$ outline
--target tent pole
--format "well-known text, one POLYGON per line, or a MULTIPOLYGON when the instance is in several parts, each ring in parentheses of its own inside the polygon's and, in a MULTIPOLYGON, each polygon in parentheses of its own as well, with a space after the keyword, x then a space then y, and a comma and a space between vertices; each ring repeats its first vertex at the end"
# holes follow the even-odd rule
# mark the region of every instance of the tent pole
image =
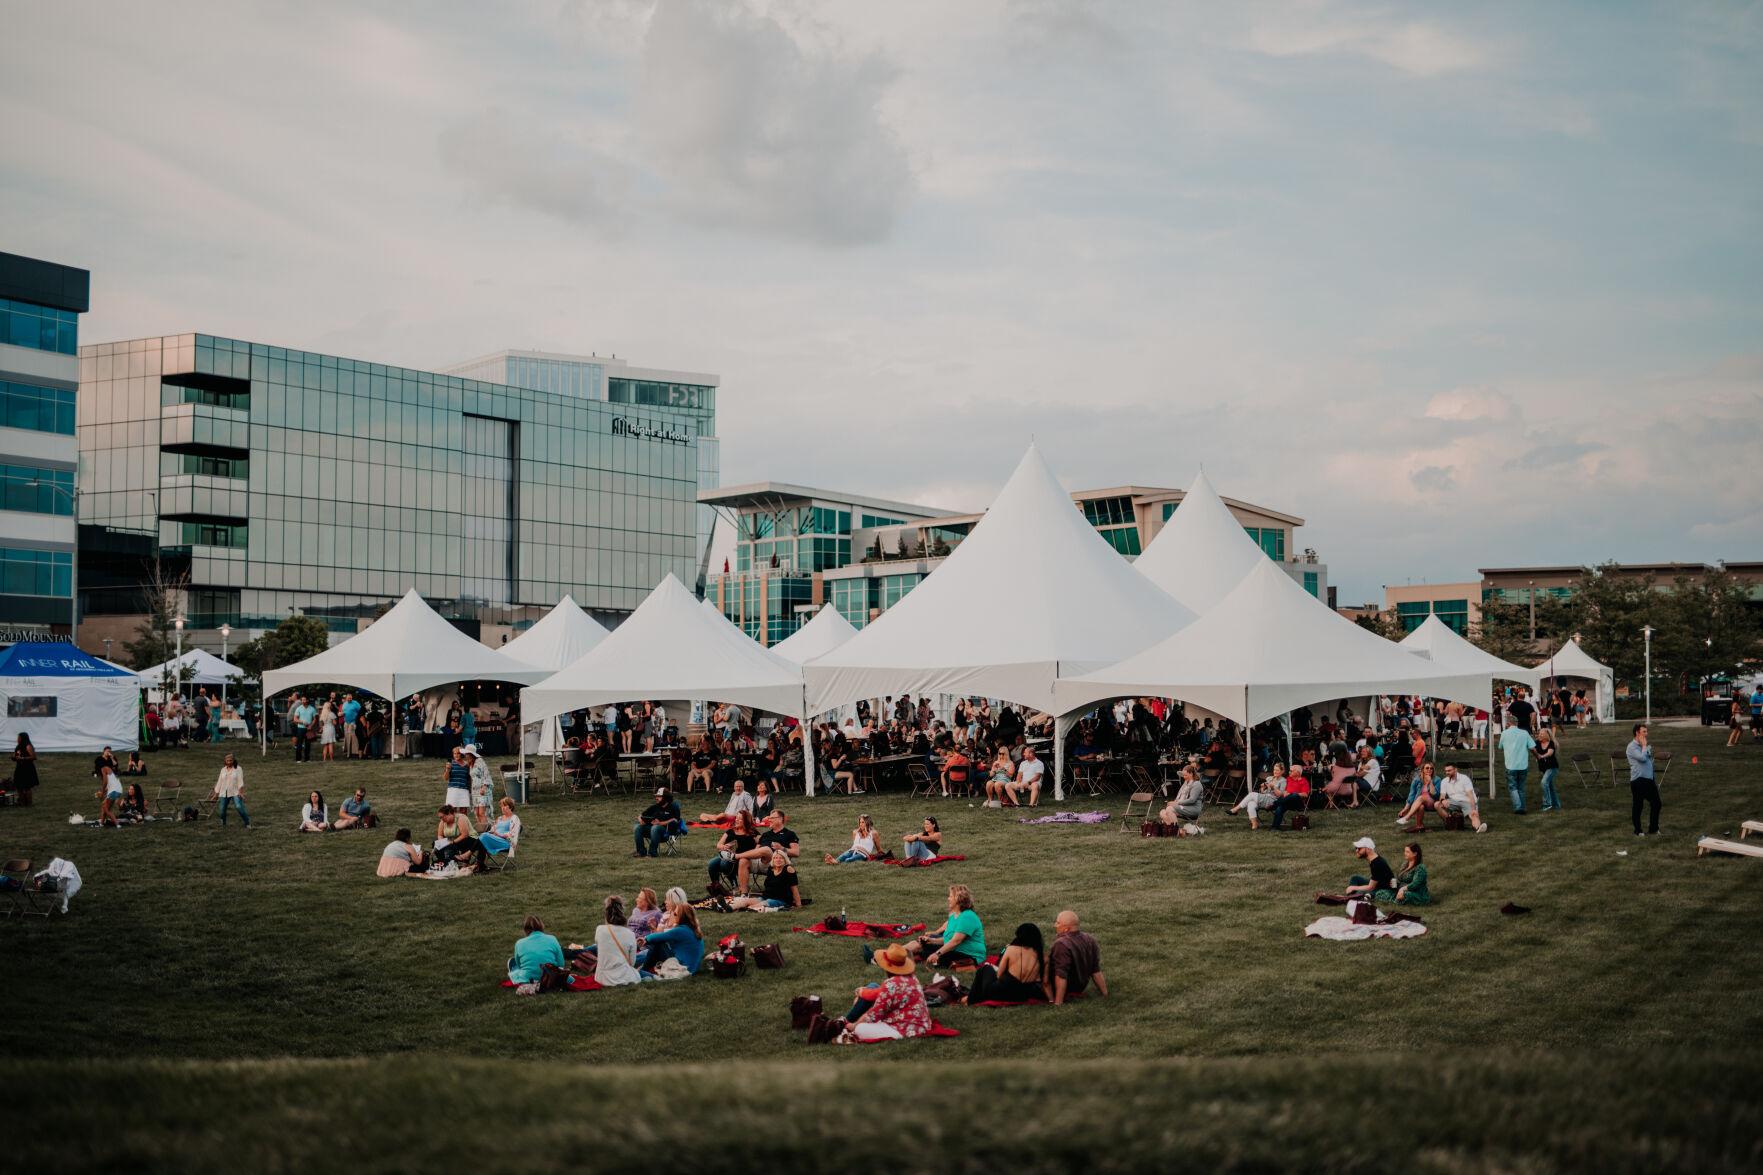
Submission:
POLYGON ((1488 782, 1488 797, 1491 802, 1495 797, 1495 756, 1494 749, 1499 735, 1494 718, 1495 707, 1493 703, 1493 687, 1490 681, 1489 714, 1489 736, 1486 741, 1488 760, 1487 766, 1488 782))
MULTIPOLYGON (((392 733, 390 753, 390 760, 395 763, 397 759, 398 726, 399 724, 400 708, 396 700, 391 700, 392 716, 392 733)), ((391 692, 396 694, 395 683, 391 692)))
POLYGON ((1071 727, 1071 717, 1067 715, 1055 716, 1054 739, 1054 760, 1055 772, 1054 795, 1056 802, 1063 802, 1064 798, 1063 786, 1065 761, 1065 749, 1068 733, 1071 727))
MULTIPOLYGON (((801 726, 803 738, 804 774, 805 797, 812 797, 815 793, 815 787, 817 767, 813 743, 814 730, 811 718, 804 716, 801 726)), ((803 710, 807 709, 805 696, 803 710)))
POLYGON ((1253 766, 1252 727, 1249 721, 1248 696, 1248 687, 1244 688, 1244 707, 1242 713, 1245 744, 1245 796, 1253 791, 1254 783, 1253 766))
POLYGON ((1292 721, 1292 712, 1288 711, 1285 720, 1285 730, 1288 752, 1286 764, 1288 772, 1293 765, 1294 755, 1294 743, 1292 721))
POLYGON ((270 710, 267 695, 262 700, 262 707, 259 716, 260 758, 266 758, 267 752, 267 723, 270 710))

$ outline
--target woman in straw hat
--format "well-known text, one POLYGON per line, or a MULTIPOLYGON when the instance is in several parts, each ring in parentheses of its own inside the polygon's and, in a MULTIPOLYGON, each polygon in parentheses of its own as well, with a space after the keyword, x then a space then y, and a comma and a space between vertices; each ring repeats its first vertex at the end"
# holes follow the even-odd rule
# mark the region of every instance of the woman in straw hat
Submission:
POLYGON ((844 1029, 837 1038, 838 1043, 873 1042, 917 1037, 929 1034, 931 1023, 922 988, 915 975, 916 963, 902 944, 893 943, 875 953, 872 962, 888 975, 884 981, 858 989, 856 1002, 846 1017, 844 1029))

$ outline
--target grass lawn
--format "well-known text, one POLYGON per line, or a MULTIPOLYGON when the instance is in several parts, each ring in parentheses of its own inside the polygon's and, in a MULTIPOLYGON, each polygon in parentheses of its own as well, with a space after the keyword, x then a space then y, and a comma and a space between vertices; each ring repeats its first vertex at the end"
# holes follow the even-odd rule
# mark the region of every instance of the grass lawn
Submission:
MULTIPOLYGON (((802 837, 807 912, 705 916, 706 931, 784 944, 786 971, 521 1000, 497 986, 522 917, 537 912, 564 940, 590 938, 605 894, 678 884, 701 893, 713 835, 695 830, 676 859, 633 860, 628 830, 641 800, 536 798, 515 873, 442 882, 376 879, 376 856, 398 823, 429 836, 443 789, 437 763, 294 765, 285 751, 242 753, 254 831, 210 821, 108 831, 66 824, 68 812, 96 813, 85 757, 46 757, 35 807, 0 810, 0 855, 73 859, 86 881, 69 918, 0 921, 0 1053, 14 1062, 12 1150, 28 1167, 299 1171, 337 1165, 335 1134, 350 1134, 350 1166, 432 1167, 437 1127, 499 1138, 480 1158, 517 1169, 653 1169, 656 1162, 731 1170, 763 1157, 814 1170, 880 1161, 914 1169, 1200 1166, 1237 1170, 1755 1169, 1763 1160, 1763 1000, 1763 860, 1695 857, 1693 840, 1763 816, 1763 747, 1720 748, 1724 731, 1661 727, 1655 744, 1679 755, 1665 783, 1664 836, 1638 840, 1629 832, 1627 786, 1610 786, 1605 756, 1626 741, 1626 727, 1570 733, 1565 750, 1592 752, 1606 781, 1589 789, 1565 772, 1565 811, 1521 819, 1491 801, 1488 834, 1426 833, 1434 903, 1421 939, 1342 944, 1303 939, 1316 890, 1338 890, 1357 867, 1349 843, 1368 833, 1393 860, 1402 841, 1389 806, 1318 815, 1309 833, 1250 833, 1244 820, 1209 811, 1203 839, 1147 841, 1108 825, 1032 827, 961 801, 797 799, 785 806, 802 837), (853 918, 940 922, 946 885, 969 884, 992 940, 1072 906, 1101 941, 1113 998, 1058 1008, 943 1010, 959 1039, 812 1052, 788 1028, 789 997, 817 991, 835 1008, 865 976, 854 940, 816 940, 789 930, 844 907, 853 918), (929 811, 965 861, 927 869, 819 865, 821 851, 843 849, 860 810, 892 841, 929 811), (379 831, 301 837, 292 828, 306 788, 319 785, 334 805, 360 783, 389 823, 379 831), (726 1145, 736 1130, 760 1131, 757 1150, 726 1145), (1535 909, 1520 919, 1497 912, 1508 899, 1535 909), (986 1147, 964 1162, 958 1138, 986 1147)), ((206 787, 218 767, 218 749, 157 753, 151 770, 206 787)))

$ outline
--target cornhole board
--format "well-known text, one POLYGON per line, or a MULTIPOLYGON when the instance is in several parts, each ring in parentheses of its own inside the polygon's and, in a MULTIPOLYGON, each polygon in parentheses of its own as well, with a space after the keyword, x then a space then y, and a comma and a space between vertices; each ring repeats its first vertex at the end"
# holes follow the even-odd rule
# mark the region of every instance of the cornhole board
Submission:
POLYGON ((1755 844, 1709 837, 1704 837, 1697 841, 1698 856, 1714 853, 1718 853, 1763 858, 1763 844, 1755 844))
POLYGON ((1755 820, 1744 821, 1741 827, 1741 840, 1747 839, 1753 833, 1763 834, 1763 821, 1755 820))

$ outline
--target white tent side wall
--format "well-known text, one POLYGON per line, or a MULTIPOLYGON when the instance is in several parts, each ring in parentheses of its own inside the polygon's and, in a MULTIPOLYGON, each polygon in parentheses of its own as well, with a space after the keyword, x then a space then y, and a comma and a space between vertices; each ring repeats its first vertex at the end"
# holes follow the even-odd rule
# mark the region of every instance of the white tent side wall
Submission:
POLYGON ((0 677, 0 737, 10 746, 21 732, 29 734, 38 752, 96 752, 106 745, 117 751, 139 750, 139 685, 135 677, 0 677), (42 717, 10 716, 11 701, 24 698, 55 698, 55 715, 42 717))

